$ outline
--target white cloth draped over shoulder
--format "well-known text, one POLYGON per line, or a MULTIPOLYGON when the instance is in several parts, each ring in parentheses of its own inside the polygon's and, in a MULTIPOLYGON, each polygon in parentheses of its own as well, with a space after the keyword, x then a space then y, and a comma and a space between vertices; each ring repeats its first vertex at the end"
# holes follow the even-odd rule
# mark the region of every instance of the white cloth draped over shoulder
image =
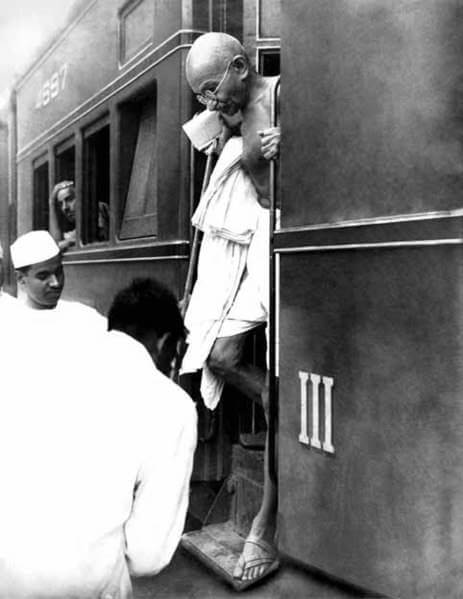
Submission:
POLYGON ((184 322, 189 332, 187 349, 182 365, 182 374, 202 369, 201 394, 206 405, 212 410, 218 405, 224 383, 212 374, 207 366, 206 361, 216 339, 244 332, 267 320, 268 310, 268 254, 269 212, 260 206, 254 184, 241 166, 242 146, 242 137, 232 137, 225 145, 214 169, 208 186, 192 218, 192 223, 204 233, 198 261, 197 277, 184 322))

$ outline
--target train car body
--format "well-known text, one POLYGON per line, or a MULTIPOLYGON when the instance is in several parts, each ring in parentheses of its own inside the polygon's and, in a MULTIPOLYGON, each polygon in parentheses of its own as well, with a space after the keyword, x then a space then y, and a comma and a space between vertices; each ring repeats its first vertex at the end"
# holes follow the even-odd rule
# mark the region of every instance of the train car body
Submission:
MULTIPOLYGON (((388 1, 336 0, 129 0, 87 0, 78 2, 67 25, 17 82, 13 99, 11 225, 19 232, 48 227, 48 196, 55 181, 74 179, 79 199, 76 246, 65 254, 66 296, 106 310, 113 293, 136 275, 154 275, 165 282, 181 297, 190 253, 190 215, 198 198, 204 161, 192 151, 181 127, 198 108, 184 78, 184 60, 191 43, 202 31, 223 30, 240 38, 262 72, 273 75, 281 39, 282 57, 279 224, 268 252, 274 266, 274 337, 272 373, 278 382, 279 549, 290 558, 355 585, 395 597, 458 597, 462 594, 463 532, 463 428, 460 416, 462 333, 461 323, 462 223, 461 74, 463 1, 457 0, 388 1), (99 203, 109 207, 109 230, 105 238, 97 237, 99 203)), ((232 476, 211 501, 244 535, 260 500, 262 453, 227 455, 225 412, 219 414, 218 436, 199 443, 197 478, 216 482, 232 476)))
POLYGON ((463 255, 461 196, 463 155, 461 142, 462 20, 463 2, 425 0, 421 2, 282 0, 282 8, 282 229, 275 234, 275 249, 279 262, 279 377, 280 543, 283 551, 334 576, 392 597, 461 597, 463 552, 463 461, 461 292, 463 255))

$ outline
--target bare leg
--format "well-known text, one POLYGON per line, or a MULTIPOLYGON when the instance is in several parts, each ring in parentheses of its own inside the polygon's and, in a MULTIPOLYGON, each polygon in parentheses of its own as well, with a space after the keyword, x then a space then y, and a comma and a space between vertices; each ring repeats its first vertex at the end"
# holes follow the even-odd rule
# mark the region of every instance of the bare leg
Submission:
POLYGON ((242 362, 244 345, 252 330, 244 333, 228 337, 223 337, 216 339, 208 360, 208 365, 211 371, 217 376, 221 378, 228 384, 234 387, 240 391, 247 397, 252 400, 262 404, 262 395, 265 384, 265 372, 261 369, 251 364, 242 362))
MULTIPOLYGON (((259 546, 254 543, 246 543, 234 571, 234 577, 246 581, 258 580, 277 558, 275 543, 277 508, 277 489, 276 484, 269 474, 269 446, 267 433, 264 461, 264 484, 262 501, 259 511, 253 521, 250 532, 247 538, 251 540, 264 542, 259 546), (261 564, 252 560, 260 559, 266 562, 261 564)), ((266 384, 262 394, 265 416, 268 424, 268 384, 266 384)))
MULTIPOLYGON (((276 525, 277 503, 277 493, 276 484, 269 475, 268 466, 268 438, 265 447, 264 474, 264 485, 262 502, 259 511, 255 517, 248 538, 250 542, 246 543, 234 572, 234 577, 246 581, 250 581, 260 578, 276 559, 276 550, 274 544, 276 525)), ((230 337, 218 338, 213 347, 208 362, 209 368, 227 383, 238 389, 249 398, 263 405, 266 419, 268 424, 268 386, 265 374, 263 370, 249 364, 242 363, 242 358, 244 343, 250 332, 230 337)))

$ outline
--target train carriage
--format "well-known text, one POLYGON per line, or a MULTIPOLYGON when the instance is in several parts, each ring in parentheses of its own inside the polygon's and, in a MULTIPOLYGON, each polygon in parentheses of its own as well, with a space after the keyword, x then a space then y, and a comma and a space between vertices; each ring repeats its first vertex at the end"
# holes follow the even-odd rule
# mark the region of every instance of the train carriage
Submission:
MULTIPOLYGON (((189 217, 201 179, 202 159, 193 155, 181 126, 198 110, 184 77, 184 59, 194 37, 213 27, 226 28, 231 33, 244 38, 255 53, 256 35, 251 25, 256 18, 256 3, 229 2, 132 0, 124 2, 82 0, 76 3, 65 27, 16 83, 14 91, 14 170, 17 174, 17 234, 33 228, 48 228, 49 213, 48 198, 54 183, 64 179, 75 181, 77 197, 77 244, 65 257, 67 282, 65 294, 105 310, 114 292, 136 275, 150 274, 160 277, 180 295, 188 262, 190 233, 189 217), (109 209, 109 228, 102 237, 98 231, 98 208, 103 204, 109 209)), ((259 61, 271 64, 274 56, 267 44, 260 43, 259 61)))
MULTIPOLYGON (((65 178, 75 181, 78 199, 76 245, 65 254, 66 295, 106 310, 113 293, 136 275, 156 275, 182 297, 190 253, 190 216, 198 199, 205 158, 192 150, 181 126, 199 109, 183 75, 186 54, 195 37, 208 30, 226 31, 241 39, 261 72, 272 75, 279 71, 280 38, 282 51, 280 191, 270 254, 274 282, 271 347, 274 400, 278 399, 277 452, 279 483, 279 550, 292 560, 363 588, 399 597, 459 597, 462 591, 463 515, 461 392, 461 185, 462 181, 461 114, 462 1, 316 0, 84 0, 77 2, 66 25, 17 82, 12 98, 10 192, 9 235, 49 226, 48 198, 54 183, 65 178), (109 229, 103 238, 98 233, 99 204, 108 207, 109 229)), ((244 413, 227 394, 210 431, 202 430, 196 461, 191 508, 203 528, 183 542, 222 574, 230 547, 213 540, 208 556, 200 535, 232 529, 245 535, 261 493, 262 452, 242 442, 243 432, 262 427, 262 415, 244 413)), ((251 351, 262 355, 257 338, 251 351)))

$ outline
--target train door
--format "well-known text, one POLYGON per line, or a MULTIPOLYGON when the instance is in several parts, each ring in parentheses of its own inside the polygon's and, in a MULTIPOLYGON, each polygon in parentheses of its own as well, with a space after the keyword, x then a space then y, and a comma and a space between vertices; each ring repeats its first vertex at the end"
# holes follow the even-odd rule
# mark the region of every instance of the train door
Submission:
MULTIPOLYGON (((196 520, 200 528, 183 536, 182 544, 229 582, 233 583, 232 572, 253 519, 259 508, 262 494, 263 476, 263 452, 265 440, 265 420, 262 408, 246 399, 234 389, 225 387, 219 407, 212 416, 200 411, 200 438, 196 455, 190 509, 190 513, 196 520)), ((215 4, 210 15, 210 30, 228 32, 241 40, 256 69, 263 75, 272 76, 280 73, 279 0, 245 0, 239 2, 225 0, 215 4)), ((246 350, 254 361, 264 367, 266 358, 264 327, 258 327, 246 350)))
POLYGON ((281 177, 282 190, 281 229, 275 236, 275 250, 279 264, 279 398, 280 547, 287 555, 339 578, 393 597, 456 597, 462 594, 463 535, 462 314, 462 76, 462 2, 444 1, 307 2, 303 0, 282 0, 282 128, 281 177))

